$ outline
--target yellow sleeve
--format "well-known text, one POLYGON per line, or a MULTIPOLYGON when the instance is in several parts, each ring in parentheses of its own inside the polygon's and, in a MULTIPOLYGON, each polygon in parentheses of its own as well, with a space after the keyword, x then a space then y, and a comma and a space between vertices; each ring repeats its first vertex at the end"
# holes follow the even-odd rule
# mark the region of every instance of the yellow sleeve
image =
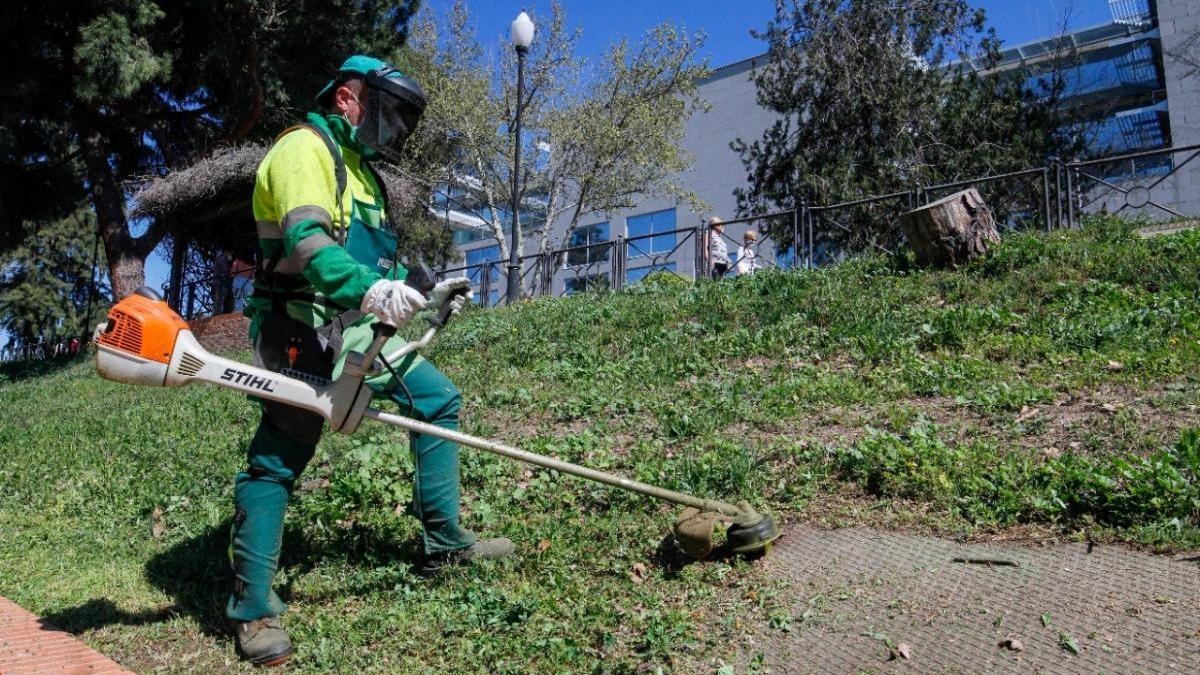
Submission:
POLYGON ((336 183, 333 160, 324 142, 308 129, 296 129, 285 135, 276 142, 258 169, 254 206, 256 219, 276 221, 284 231, 297 222, 296 215, 308 212, 315 208, 324 212, 325 218, 318 218, 332 235, 333 223, 340 221, 336 197, 336 183))
MULTIPOLYGON (((283 257, 297 265, 296 270, 324 296, 348 308, 357 308, 365 291, 382 277, 353 259, 347 251, 336 243, 334 222, 343 222, 337 206, 333 158, 324 142, 311 131, 298 128, 279 139, 259 167, 254 198, 256 220, 276 223, 279 229, 272 234, 281 239, 283 257)), ((264 254, 269 246, 263 241, 264 254)))

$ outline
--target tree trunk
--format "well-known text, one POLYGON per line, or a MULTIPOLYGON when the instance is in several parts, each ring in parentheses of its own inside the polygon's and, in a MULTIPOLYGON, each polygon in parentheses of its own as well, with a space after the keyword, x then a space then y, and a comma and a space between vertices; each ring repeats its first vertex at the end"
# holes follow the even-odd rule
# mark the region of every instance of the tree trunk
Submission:
POLYGON ((940 267, 956 267, 984 254, 990 244, 1000 243, 993 215, 976 188, 969 188, 904 214, 902 218, 902 224, 909 244, 915 253, 919 264, 940 267))
POLYGON ((184 269, 188 247, 188 243, 177 234, 173 241, 171 267, 169 281, 169 288, 170 292, 167 299, 169 306, 178 311, 182 302, 182 282, 184 274, 184 269))
POLYGON ((124 207, 125 194, 118 184, 108 160, 101 136, 97 131, 83 135, 82 151, 90 192, 90 198, 96 214, 108 264, 112 292, 115 299, 123 298, 145 283, 144 267, 145 259, 161 239, 163 230, 155 224, 151 225, 143 235, 135 239, 130 233, 124 207))
POLYGON ((144 264, 144 259, 131 254, 127 251, 120 250, 109 253, 109 271, 114 299, 124 298, 145 283, 144 264))

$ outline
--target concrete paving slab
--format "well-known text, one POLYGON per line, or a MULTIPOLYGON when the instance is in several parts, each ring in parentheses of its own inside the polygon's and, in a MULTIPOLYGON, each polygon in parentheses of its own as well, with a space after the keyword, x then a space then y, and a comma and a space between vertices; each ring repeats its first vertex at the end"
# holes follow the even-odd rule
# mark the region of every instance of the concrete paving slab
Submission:
POLYGON ((1072 544, 1035 547, 1007 544, 964 544, 936 538, 864 529, 821 530, 794 527, 778 542, 773 553, 762 562, 767 573, 787 579, 792 618, 790 630, 765 627, 754 649, 774 673, 934 673, 1200 673, 1200 556, 1157 556, 1117 547, 1072 544), (896 657, 893 646, 907 644, 911 658, 896 657), (1006 640, 1017 640, 1020 652, 1004 646, 1006 640))

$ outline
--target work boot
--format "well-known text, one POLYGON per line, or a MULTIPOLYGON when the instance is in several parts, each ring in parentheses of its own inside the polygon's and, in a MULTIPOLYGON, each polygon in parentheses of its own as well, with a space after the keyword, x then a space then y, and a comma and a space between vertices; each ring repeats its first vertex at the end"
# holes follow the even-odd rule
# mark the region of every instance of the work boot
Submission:
POLYGON ((478 540, 467 548, 427 555, 420 570, 424 574, 432 574, 453 566, 465 564, 480 560, 489 560, 505 558, 513 554, 515 547, 514 543, 505 537, 478 540))
POLYGON ((279 616, 269 616, 257 620, 245 622, 235 622, 237 641, 242 658, 259 667, 271 667, 279 665, 288 660, 293 653, 293 648, 286 632, 282 627, 279 616))

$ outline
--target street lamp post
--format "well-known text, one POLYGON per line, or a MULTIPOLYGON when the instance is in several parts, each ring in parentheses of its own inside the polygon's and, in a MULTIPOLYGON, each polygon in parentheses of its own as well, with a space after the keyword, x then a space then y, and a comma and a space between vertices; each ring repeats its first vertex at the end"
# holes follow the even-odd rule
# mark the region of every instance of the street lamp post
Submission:
POLYGON ((519 187, 521 140, 521 116, 523 89, 523 71, 526 55, 534 36, 535 26, 526 12, 522 11, 511 24, 510 35, 517 57, 517 78, 514 138, 514 158, 512 178, 511 230, 510 245, 510 260, 508 272, 507 301, 511 305, 520 299, 520 259, 521 245, 519 221, 519 206, 520 196, 519 187))

